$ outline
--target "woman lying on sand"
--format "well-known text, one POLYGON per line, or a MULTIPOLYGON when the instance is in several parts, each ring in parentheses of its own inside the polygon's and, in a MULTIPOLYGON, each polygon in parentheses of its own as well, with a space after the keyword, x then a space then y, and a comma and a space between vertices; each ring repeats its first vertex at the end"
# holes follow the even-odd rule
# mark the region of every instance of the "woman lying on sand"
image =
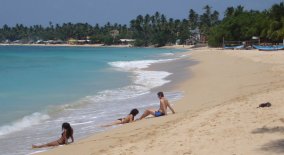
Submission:
POLYGON ((55 141, 42 145, 32 145, 32 148, 36 148, 49 147, 54 146, 63 145, 68 143, 68 139, 71 138, 72 142, 74 142, 73 134, 73 130, 69 123, 63 123, 62 125, 62 129, 63 131, 61 135, 61 138, 55 141))
POLYGON ((129 123, 133 122, 134 121, 134 117, 140 112, 136 109, 132 109, 130 113, 131 114, 128 114, 125 118, 121 118, 112 123, 107 125, 103 125, 102 127, 108 127, 114 125, 129 123))

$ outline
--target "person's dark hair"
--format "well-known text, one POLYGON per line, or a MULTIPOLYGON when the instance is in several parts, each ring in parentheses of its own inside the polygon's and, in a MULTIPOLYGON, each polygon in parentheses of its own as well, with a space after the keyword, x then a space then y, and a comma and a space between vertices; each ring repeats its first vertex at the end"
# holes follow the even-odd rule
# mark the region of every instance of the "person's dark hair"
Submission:
POLYGON ((132 115, 133 115, 134 118, 139 112, 137 109, 132 109, 130 113, 132 115))
POLYGON ((164 96, 163 92, 159 92, 156 94, 160 97, 164 97, 164 96))
POLYGON ((66 122, 62 124, 62 130, 66 129, 67 133, 66 131, 66 138, 69 139, 73 134, 73 130, 70 124, 66 122))

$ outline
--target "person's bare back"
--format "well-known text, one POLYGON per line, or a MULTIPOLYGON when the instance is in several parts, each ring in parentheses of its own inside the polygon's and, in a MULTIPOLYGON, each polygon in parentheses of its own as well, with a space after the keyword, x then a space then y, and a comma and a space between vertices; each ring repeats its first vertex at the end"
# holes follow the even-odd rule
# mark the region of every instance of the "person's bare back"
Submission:
POLYGON ((156 111, 151 109, 147 109, 139 119, 140 120, 146 117, 151 114, 152 115, 156 117, 163 116, 163 115, 167 115, 167 108, 169 107, 173 114, 175 113, 174 109, 173 109, 169 103, 169 102, 164 96, 163 92, 160 92, 157 94, 160 101, 160 105, 159 110, 156 111))
POLYGON ((160 111, 166 115, 167 115, 167 108, 169 107, 172 112, 172 113, 176 113, 175 112, 171 106, 168 101, 165 97, 161 97, 160 100, 160 107, 159 111, 160 111))

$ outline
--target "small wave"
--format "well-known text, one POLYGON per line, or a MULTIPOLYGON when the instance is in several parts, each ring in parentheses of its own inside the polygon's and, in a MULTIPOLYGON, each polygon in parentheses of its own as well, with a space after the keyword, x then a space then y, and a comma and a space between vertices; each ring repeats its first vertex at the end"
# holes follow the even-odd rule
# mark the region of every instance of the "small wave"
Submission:
POLYGON ((147 90, 160 86, 161 86, 166 83, 170 82, 169 80, 165 80, 166 77, 170 75, 171 75, 171 73, 163 71, 152 71, 142 70, 146 68, 147 68, 152 64, 156 63, 160 63, 167 62, 175 60, 176 59, 162 59, 158 60, 148 60, 128 61, 122 61, 110 62, 109 64, 114 67, 120 69, 118 70, 132 72, 134 73, 134 76, 131 78, 134 80, 134 84, 146 87, 147 90))
POLYGON ((29 155, 32 155, 45 152, 48 150, 46 148, 45 150, 35 151, 31 153, 27 154, 29 155))
POLYGON ((156 87, 161 86, 171 81, 164 79, 167 77, 173 73, 171 73, 163 71, 136 71, 134 72, 136 75, 134 81, 135 84, 142 85, 149 89, 155 88, 156 87))
POLYGON ((93 96, 89 96, 85 99, 93 102, 109 101, 116 100, 121 100, 131 98, 142 95, 148 93, 149 93, 148 89, 145 87, 137 85, 130 85, 125 87, 111 90, 107 90, 99 92, 97 95, 93 96))
POLYGON ((15 122, 10 125, 5 125, 0 127, 0 136, 1 136, 12 133, 13 132, 19 131, 23 129, 24 128, 30 127, 30 126, 38 124, 45 120, 49 119, 50 117, 48 115, 37 112, 30 115, 24 117, 20 120, 15 122))
POLYGON ((175 59, 162 59, 160 60, 146 60, 130 61, 122 61, 110 62, 109 64, 114 67, 120 70, 126 71, 130 71, 143 69, 147 68, 152 64, 157 63, 168 62, 173 60, 175 59))
POLYGON ((164 53, 160 55, 164 56, 173 56, 175 54, 173 53, 164 53))
POLYGON ((190 56, 185 54, 183 55, 178 56, 181 58, 182 58, 190 56))
POLYGON ((84 122, 76 123, 70 122, 72 125, 73 126, 86 124, 90 124, 94 122, 95 121, 86 121, 88 122, 84 122))
POLYGON ((132 85, 119 89, 113 90, 109 90, 101 92, 97 95, 92 98, 94 100, 105 100, 106 98, 125 99, 134 97, 142 95, 150 92, 150 90, 156 87, 161 86, 165 84, 170 82, 170 80, 166 80, 166 77, 173 74, 165 71, 151 71, 143 70, 147 68, 151 65, 151 64, 167 62, 175 60, 176 59, 160 59, 158 60, 147 60, 127 61, 123 61, 109 62, 109 66, 110 64, 113 68, 114 67, 120 71, 132 72, 133 74, 131 78, 132 78, 134 85, 132 85), (114 97, 109 97, 112 96, 114 97))

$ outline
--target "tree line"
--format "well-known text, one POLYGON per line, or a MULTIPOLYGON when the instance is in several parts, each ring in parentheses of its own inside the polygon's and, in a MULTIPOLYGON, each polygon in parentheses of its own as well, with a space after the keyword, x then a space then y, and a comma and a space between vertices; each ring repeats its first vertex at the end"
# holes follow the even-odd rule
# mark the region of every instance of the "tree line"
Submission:
POLYGON ((17 24, 12 27, 5 25, 0 29, 0 42, 20 40, 25 43, 32 42, 39 40, 59 40, 66 41, 71 38, 76 39, 86 39, 87 36, 94 43, 100 43, 109 45, 119 43, 119 39, 126 38, 131 39, 135 39, 134 46, 163 46, 169 44, 175 44, 178 40, 180 44, 184 44, 193 37, 194 33, 198 33, 208 38, 208 44, 211 46, 221 46, 222 42, 222 39, 238 41, 250 40, 252 36, 257 36, 271 42, 280 42, 284 37, 284 7, 283 2, 275 4, 270 8, 261 12, 253 10, 244 10, 244 6, 228 7, 225 12, 224 18, 220 21, 220 16, 218 11, 214 10, 210 6, 206 5, 203 9, 203 14, 198 14, 192 9, 189 10, 187 19, 178 19, 168 18, 163 14, 157 12, 152 15, 138 15, 135 19, 131 20, 129 25, 113 24, 109 22, 101 27, 99 24, 93 25, 86 23, 72 23, 54 24, 50 22, 48 26, 37 25, 29 26, 25 26, 21 24, 17 24), (113 31, 120 32, 114 34, 113 31))
POLYGON ((26 43, 32 41, 34 42, 38 40, 59 40, 66 41, 69 39, 85 39, 88 35, 93 42, 94 43, 101 43, 112 44, 113 42, 112 36, 110 35, 110 31, 114 29, 120 31, 118 38, 130 38, 132 37, 131 33, 126 25, 117 24, 113 24, 108 23, 102 27, 97 24, 93 26, 87 23, 78 23, 74 24, 69 22, 70 23, 64 23, 61 25, 57 24, 53 25, 50 21, 49 26, 45 27, 41 25, 36 25, 28 27, 21 24, 17 24, 13 27, 9 27, 8 25, 4 25, 0 30, 0 41, 4 41, 7 40, 12 41, 19 40, 26 43))
POLYGON ((228 7, 225 12, 225 16, 223 20, 217 25, 211 27, 208 41, 209 45, 214 46, 220 46, 222 43, 222 39, 234 41, 250 41, 252 38, 252 36, 256 36, 260 38, 264 42, 274 43, 278 43, 283 42, 284 36, 284 3, 282 2, 279 4, 275 4, 270 8, 261 12, 253 10, 244 10, 244 6, 239 6, 235 8, 233 7, 228 7))

